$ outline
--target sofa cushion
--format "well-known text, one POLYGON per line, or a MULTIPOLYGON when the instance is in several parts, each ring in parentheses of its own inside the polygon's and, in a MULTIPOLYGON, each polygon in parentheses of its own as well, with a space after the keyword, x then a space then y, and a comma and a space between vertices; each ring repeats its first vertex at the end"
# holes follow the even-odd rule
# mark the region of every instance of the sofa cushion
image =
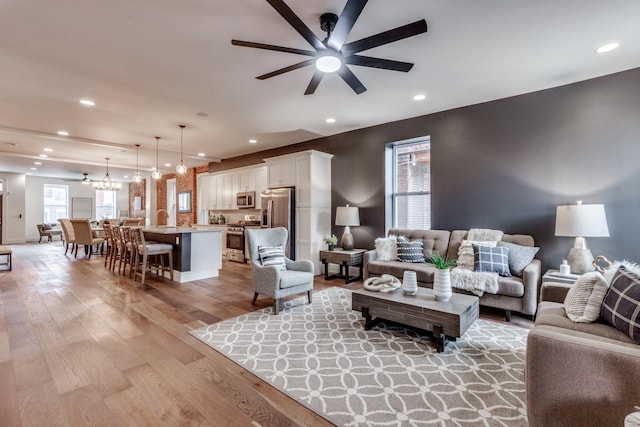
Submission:
POLYGON ((546 301, 539 302, 535 323, 536 326, 541 325, 554 326, 573 331, 590 334, 600 337, 611 339, 627 343, 633 343, 630 337, 617 329, 604 322, 600 319, 592 323, 579 323, 573 322, 568 318, 563 304, 546 301))
POLYGON ((387 237, 382 237, 375 239, 375 247, 378 260, 385 261, 393 261, 397 259, 397 241, 396 236, 391 236, 387 237))
POLYGON ((380 261, 376 260, 368 263, 368 273, 379 276, 383 274, 390 274, 402 280, 404 272, 405 271, 409 270, 417 272, 417 282, 433 284, 435 268, 432 264, 426 263, 406 263, 399 261, 380 261))
POLYGON ((524 286, 523 279, 519 277, 515 276, 506 277, 498 276, 498 290, 495 294, 513 297, 522 297, 525 291, 524 286))
POLYGON ((568 291, 564 301, 564 305, 568 318, 575 322, 589 323, 597 320, 600 316, 601 306, 608 289, 608 285, 602 275, 598 272, 590 272, 580 276, 568 291))
POLYGON ((426 262, 423 251, 423 240, 417 240, 407 241, 399 240, 397 243, 397 250, 398 260, 402 262, 409 263, 422 263, 426 262))
POLYGON ((539 247, 528 246, 524 246, 513 243, 500 241, 496 245, 509 248, 509 259, 508 261, 511 274, 517 276, 522 276, 524 270, 532 261, 539 250, 539 247))
POLYGON ((625 333, 636 342, 640 344, 640 277, 634 273, 627 270, 624 266, 620 266, 611 281, 609 290, 605 296, 601 311, 602 319, 624 333, 625 333))
POLYGON ((474 271, 495 272, 506 277, 511 276, 509 269, 508 260, 509 249, 505 247, 491 247, 480 245, 473 245, 474 253, 474 271))

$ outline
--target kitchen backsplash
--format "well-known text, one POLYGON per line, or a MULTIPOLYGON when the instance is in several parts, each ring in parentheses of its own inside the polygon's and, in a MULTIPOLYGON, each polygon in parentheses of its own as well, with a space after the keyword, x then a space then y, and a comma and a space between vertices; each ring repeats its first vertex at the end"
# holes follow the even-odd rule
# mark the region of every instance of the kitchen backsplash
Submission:
POLYGON ((245 220, 245 215, 255 215, 259 219, 261 216, 261 209, 239 209, 235 210, 209 210, 209 224, 236 224, 241 222, 245 220))

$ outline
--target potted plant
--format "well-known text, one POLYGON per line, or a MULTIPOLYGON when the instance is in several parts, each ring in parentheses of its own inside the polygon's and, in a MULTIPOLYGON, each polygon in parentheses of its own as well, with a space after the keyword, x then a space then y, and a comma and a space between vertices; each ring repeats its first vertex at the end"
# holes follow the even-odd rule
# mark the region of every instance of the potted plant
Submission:
POLYGON ((334 234, 331 235, 331 236, 325 239, 325 242, 328 246, 328 250, 330 251, 334 250, 338 242, 337 236, 334 234))
POLYGON ((436 301, 447 301, 452 297, 452 292, 450 272, 450 268, 456 264, 456 259, 449 259, 445 256, 435 253, 430 257, 429 262, 435 266, 436 270, 434 274, 434 282, 433 289, 436 301))

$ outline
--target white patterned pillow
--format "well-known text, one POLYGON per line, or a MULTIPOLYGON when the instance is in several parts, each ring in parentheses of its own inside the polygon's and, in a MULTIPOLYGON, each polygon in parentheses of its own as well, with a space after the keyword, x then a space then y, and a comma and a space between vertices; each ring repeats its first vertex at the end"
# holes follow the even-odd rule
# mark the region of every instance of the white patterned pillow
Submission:
POLYGON ((397 258, 397 240, 396 236, 390 236, 386 238, 382 237, 375 239, 375 247, 377 255, 377 259, 381 261, 395 261, 397 258))
POLYGON ((498 243, 494 241, 482 241, 462 240, 460 247, 457 254, 457 261, 456 266, 463 269, 471 271, 475 270, 474 269, 474 256, 473 245, 482 245, 490 247, 495 247, 498 243))
POLYGON ((590 323, 595 321, 599 318, 602 304, 608 289, 608 284, 602 275, 598 272, 590 272, 580 276, 568 291, 564 301, 564 306, 566 313, 570 320, 577 323, 590 323))
POLYGON ((260 261, 263 266, 274 266, 280 270, 286 270, 285 254, 284 254, 283 246, 279 245, 274 247, 258 247, 260 261))

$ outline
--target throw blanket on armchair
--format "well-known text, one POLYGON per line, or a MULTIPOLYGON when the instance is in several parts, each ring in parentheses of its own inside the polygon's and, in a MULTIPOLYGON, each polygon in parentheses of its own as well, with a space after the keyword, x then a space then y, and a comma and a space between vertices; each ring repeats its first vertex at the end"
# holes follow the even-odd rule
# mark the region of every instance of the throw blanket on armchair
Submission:
POLYGON ((453 288, 462 289, 466 290, 480 297, 486 292, 494 294, 499 290, 498 280, 498 273, 486 272, 476 272, 457 267, 451 269, 451 284, 453 288))

